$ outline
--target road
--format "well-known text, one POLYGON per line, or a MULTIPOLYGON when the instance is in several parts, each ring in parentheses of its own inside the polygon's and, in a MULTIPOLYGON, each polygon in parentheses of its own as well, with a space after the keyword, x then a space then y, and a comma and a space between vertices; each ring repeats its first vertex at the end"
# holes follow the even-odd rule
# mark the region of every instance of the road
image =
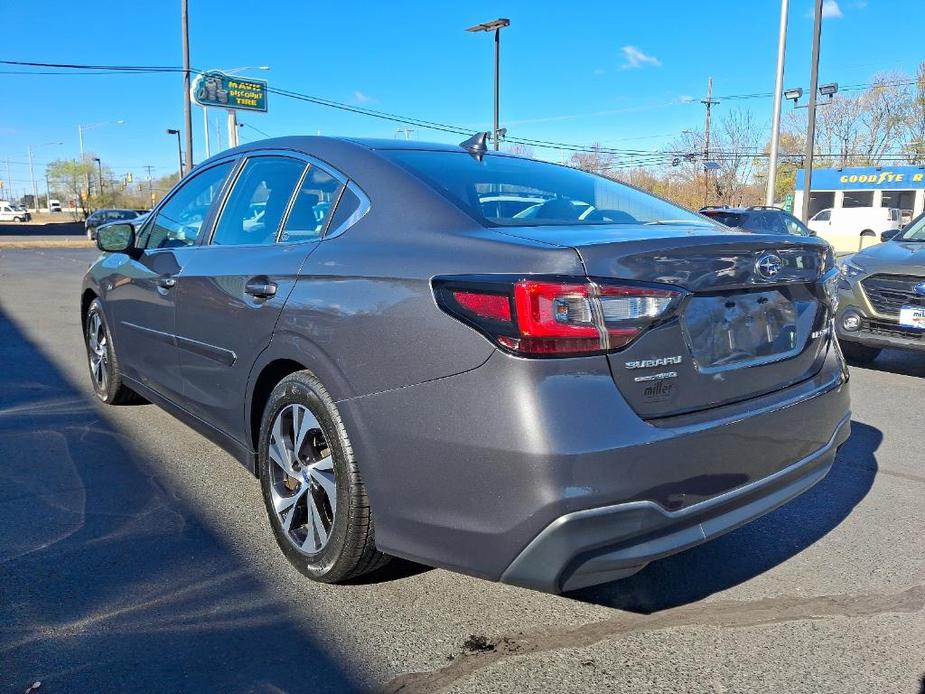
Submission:
POLYGON ((291 568, 272 542, 256 480, 227 455, 152 405, 110 408, 98 404, 89 386, 77 312, 79 281, 94 251, 60 249, 0 250, 0 667, 0 688, 18 693, 40 680, 40 692, 139 691, 279 691, 620 692, 919 692, 925 669, 925 482, 922 428, 925 394, 925 356, 886 351, 872 368, 852 368, 853 434, 828 477, 815 488, 768 516, 701 547, 656 563, 630 579, 562 596, 549 595, 398 561, 376 576, 343 587, 312 584, 291 568))

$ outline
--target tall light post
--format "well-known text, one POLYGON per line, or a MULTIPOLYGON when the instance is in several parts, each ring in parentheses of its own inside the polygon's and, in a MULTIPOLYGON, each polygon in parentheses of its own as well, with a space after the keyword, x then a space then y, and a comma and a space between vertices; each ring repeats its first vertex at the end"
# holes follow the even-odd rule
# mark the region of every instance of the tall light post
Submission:
POLYGON ((499 74, 500 52, 500 30, 510 25, 510 20, 506 18, 499 18, 494 20, 472 26, 465 30, 469 32, 494 32, 494 113, 492 138, 494 150, 498 151, 500 147, 499 102, 499 74))
POLYGON ((28 153, 28 158, 33 198, 33 205, 36 211, 38 211, 38 205, 37 190, 33 164, 33 148, 56 145, 62 145, 62 142, 48 142, 37 145, 30 145, 27 147, 28 153))
POLYGON ((166 132, 169 135, 175 135, 177 140, 178 156, 178 166, 179 178, 182 179, 183 175, 183 156, 182 151, 180 130, 176 129, 167 129, 166 132))
POLYGON ((779 151, 781 106, 782 105, 787 26, 789 7, 789 0, 781 0, 781 14, 779 32, 778 51, 772 119, 772 135, 770 147, 765 205, 769 206, 773 205, 776 191, 776 175, 779 151))
POLYGON ((809 97, 807 119, 808 119, 804 163, 804 193, 802 201, 801 218, 804 223, 808 222, 810 207, 811 187, 816 119, 816 108, 818 84, 818 74, 823 0, 816 0, 815 5, 810 92, 809 97))
POLYGON ((99 157, 95 157, 94 160, 98 165, 98 182, 99 188, 100 196, 101 200, 104 192, 103 189, 103 175, 102 171, 101 160, 99 157))
MULTIPOLYGON (((190 88, 191 84, 190 71, 188 16, 188 0, 181 0, 181 27, 183 50, 183 81, 184 103, 184 115, 186 134, 186 155, 187 171, 193 170, 193 145, 191 99, 190 88)), ((181 167, 181 178, 182 176, 182 165, 181 167)))

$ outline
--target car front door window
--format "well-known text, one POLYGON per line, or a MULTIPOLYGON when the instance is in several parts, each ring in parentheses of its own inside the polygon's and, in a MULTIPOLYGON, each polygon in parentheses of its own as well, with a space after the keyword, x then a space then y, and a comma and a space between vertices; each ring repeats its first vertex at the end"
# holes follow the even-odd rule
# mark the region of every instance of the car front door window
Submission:
POLYGON ((185 182, 158 211, 153 222, 146 228, 138 245, 146 249, 169 248, 195 245, 211 206, 219 194, 225 179, 233 168, 234 162, 226 162, 209 168, 195 175, 185 182))

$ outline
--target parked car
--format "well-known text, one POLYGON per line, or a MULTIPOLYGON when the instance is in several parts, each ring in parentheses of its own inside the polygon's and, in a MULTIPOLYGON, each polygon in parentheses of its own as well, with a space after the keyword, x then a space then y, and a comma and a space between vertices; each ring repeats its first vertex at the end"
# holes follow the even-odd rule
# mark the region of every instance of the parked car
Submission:
POLYGON ((0 200, 0 222, 27 222, 31 220, 31 215, 24 207, 0 200))
POLYGON ((780 208, 768 206, 730 207, 720 207, 713 206, 701 208, 700 213, 726 226, 752 233, 767 234, 789 234, 797 236, 811 236, 816 235, 793 215, 780 208))
POLYGON ((925 213, 914 220, 901 232, 891 240, 866 249, 843 260, 839 285, 840 300, 836 328, 841 347, 846 357, 858 363, 869 363, 877 357, 883 348, 892 348, 925 351, 925 213))
POLYGON ((837 253, 854 253, 869 245, 876 244, 882 232, 902 228, 902 210, 897 208, 877 207, 848 207, 846 208, 828 208, 820 211, 808 221, 808 227, 831 244, 837 253))
MULTIPOLYGON (((171 191, 138 230, 123 222, 101 227, 97 244, 105 253, 84 276, 80 308, 92 384, 100 400, 114 405, 144 398, 164 408, 229 451, 258 476, 271 528, 283 553, 305 576, 331 583, 370 572, 392 555, 523 586, 559 592, 624 577, 657 559, 709 540, 776 508, 824 478, 851 427, 846 370, 830 330, 838 273, 830 247, 811 236, 740 234, 637 189, 572 168, 486 151, 484 133, 459 145, 293 136, 248 144, 202 162, 171 191), (545 201, 531 219, 484 215, 481 198, 508 187, 540 192, 545 201), (266 201, 260 224, 246 225, 254 200, 266 201), (317 207, 332 199, 319 220, 317 207)), ((215 485, 229 483, 215 470, 215 485)))
POLYGON ((85 223, 85 228, 88 239, 93 240, 96 238, 96 229, 101 225, 117 221, 124 221, 131 220, 140 215, 136 210, 124 209, 98 209, 88 216, 85 223))
POLYGON ((62 213, 62 206, 60 201, 55 199, 48 199, 48 209, 49 213, 62 213))

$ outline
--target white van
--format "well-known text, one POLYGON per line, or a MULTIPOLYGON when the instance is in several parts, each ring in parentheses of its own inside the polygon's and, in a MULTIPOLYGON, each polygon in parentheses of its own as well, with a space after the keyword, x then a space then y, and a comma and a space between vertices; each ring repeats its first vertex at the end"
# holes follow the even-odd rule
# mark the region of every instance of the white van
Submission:
POLYGON ((902 227, 902 210, 897 208, 879 207, 849 207, 823 209, 809 220, 807 226, 819 236, 831 244, 837 253, 854 253, 865 247, 879 242, 881 232, 902 227))
POLYGON ((48 211, 51 213, 62 213, 62 207, 60 201, 56 199, 48 199, 48 211))

